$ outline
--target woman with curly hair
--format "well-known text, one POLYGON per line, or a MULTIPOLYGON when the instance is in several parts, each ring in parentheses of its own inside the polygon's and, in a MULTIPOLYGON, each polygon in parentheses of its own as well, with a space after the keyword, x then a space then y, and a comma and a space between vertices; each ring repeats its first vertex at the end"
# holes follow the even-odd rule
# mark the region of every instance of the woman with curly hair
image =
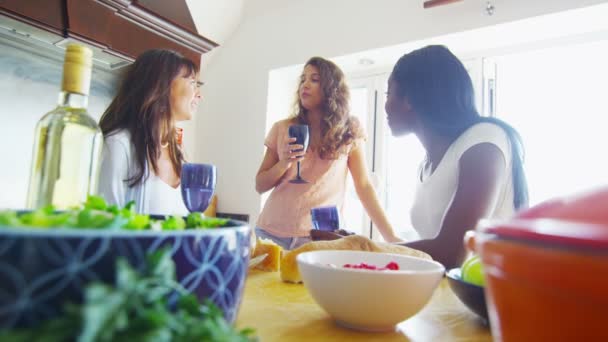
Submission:
POLYGON ((256 177, 256 190, 261 194, 272 189, 257 222, 256 233, 258 237, 271 239, 286 249, 293 249, 310 240, 310 232, 312 228, 310 213, 311 208, 328 205, 335 205, 340 209, 344 201, 347 175, 350 170, 357 194, 369 216, 379 229, 385 240, 395 242, 400 240, 395 234, 380 205, 366 169, 364 151, 364 134, 357 119, 349 114, 349 91, 342 71, 332 62, 319 57, 313 57, 306 64, 301 75, 295 103, 293 116, 275 123, 265 140, 266 152, 256 177), (303 152, 303 146, 294 144, 297 139, 288 136, 289 125, 304 124, 309 126, 309 148, 303 152), (296 175, 295 164, 300 160, 302 178, 309 180, 308 184, 295 184, 288 182, 296 175))
POLYGON ((100 126, 104 136, 100 178, 99 192, 109 203, 123 206, 130 201, 135 201, 137 212, 153 214, 173 214, 186 215, 188 211, 182 201, 180 189, 180 174, 184 158, 180 144, 179 130, 175 125, 177 121, 190 120, 197 110, 201 97, 198 79, 198 69, 194 62, 174 51, 157 49, 146 51, 129 67, 116 96, 100 119, 100 126))

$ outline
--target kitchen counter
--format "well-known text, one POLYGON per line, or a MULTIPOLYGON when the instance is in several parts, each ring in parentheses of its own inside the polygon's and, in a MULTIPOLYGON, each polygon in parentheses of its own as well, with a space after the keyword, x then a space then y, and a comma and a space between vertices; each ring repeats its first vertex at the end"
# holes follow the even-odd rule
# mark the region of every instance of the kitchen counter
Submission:
POLYGON ((261 342, 272 341, 416 341, 492 341, 489 328, 473 313, 464 306, 451 291, 446 279, 443 279, 429 303, 415 316, 399 324, 396 332, 384 333, 370 333, 354 331, 337 326, 328 315, 312 298, 302 284, 290 284, 282 282, 278 272, 265 272, 250 270, 246 283, 244 297, 236 323, 238 328, 250 327, 254 329, 261 342))

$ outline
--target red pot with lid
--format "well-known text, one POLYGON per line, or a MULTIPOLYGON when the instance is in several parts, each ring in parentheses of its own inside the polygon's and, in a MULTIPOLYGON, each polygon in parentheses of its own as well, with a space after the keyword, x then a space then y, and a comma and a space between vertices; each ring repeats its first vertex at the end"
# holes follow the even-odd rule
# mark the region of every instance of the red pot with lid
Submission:
POLYGON ((498 341, 608 341, 608 222, 603 222, 602 216, 608 214, 608 190, 603 190, 564 201, 551 201, 522 213, 517 218, 507 221, 482 221, 478 227, 475 239, 475 248, 483 263, 486 281, 486 293, 493 337, 498 341), (585 223, 585 214, 572 208, 585 209, 585 204, 592 217, 585 223))

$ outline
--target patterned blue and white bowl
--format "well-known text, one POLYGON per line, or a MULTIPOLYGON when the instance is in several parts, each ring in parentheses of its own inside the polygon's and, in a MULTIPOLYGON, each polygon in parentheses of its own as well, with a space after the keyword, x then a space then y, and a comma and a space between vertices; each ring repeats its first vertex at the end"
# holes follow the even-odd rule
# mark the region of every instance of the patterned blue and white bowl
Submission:
POLYGON ((228 322, 234 322, 241 302, 250 252, 250 228, 243 222, 230 220, 230 227, 176 231, 145 231, 78 229, 0 228, 0 329, 30 326, 56 315, 66 301, 81 302, 85 285, 91 281, 99 280, 109 282, 114 282, 115 261, 119 257, 125 257, 130 264, 139 269, 145 264, 145 254, 161 249, 170 249, 176 266, 176 276, 181 285, 202 299, 208 298, 221 308, 228 322))

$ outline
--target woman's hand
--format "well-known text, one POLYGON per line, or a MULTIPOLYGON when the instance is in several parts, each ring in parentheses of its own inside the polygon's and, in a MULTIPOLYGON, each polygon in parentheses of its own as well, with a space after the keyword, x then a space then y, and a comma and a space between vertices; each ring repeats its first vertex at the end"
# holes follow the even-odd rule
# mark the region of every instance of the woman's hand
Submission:
POLYGON ((310 236, 313 241, 327 241, 339 239, 343 237, 343 236, 337 233, 332 232, 328 231, 323 231, 315 229, 310 230, 310 236))
POLYGON ((383 237, 386 242, 393 243, 405 243, 406 241, 397 236, 393 234, 394 235, 384 236, 383 234, 383 237))
POLYGON ((343 229, 339 229, 334 231, 324 231, 316 229, 312 229, 310 232, 310 236, 313 241, 319 241, 334 240, 339 239, 346 236, 355 235, 355 233, 347 231, 343 229))
POLYGON ((256 176, 256 191, 261 194, 275 187, 281 178, 291 167, 294 161, 303 160, 303 157, 306 152, 301 144, 290 144, 296 141, 296 138, 290 138, 286 144, 282 145, 277 145, 277 151, 267 148, 264 158, 256 176))
POLYGON ((351 173, 356 192, 362 204, 372 221, 377 227, 386 242, 393 243, 397 243, 404 242, 401 238, 396 235, 383 210, 377 197, 375 190, 370 181, 365 162, 364 150, 359 146, 356 146, 350 153, 348 159, 348 166, 351 173))
POLYGON ((474 230, 468 230, 464 235, 464 245, 468 252, 470 252, 474 253, 475 251, 475 236, 476 234, 474 230))
POLYGON ((278 153, 279 157, 279 162, 283 163, 286 169, 289 169, 294 161, 302 161, 306 152, 303 145, 298 144, 294 144, 297 139, 295 138, 289 138, 288 143, 284 145, 280 149, 278 153))

